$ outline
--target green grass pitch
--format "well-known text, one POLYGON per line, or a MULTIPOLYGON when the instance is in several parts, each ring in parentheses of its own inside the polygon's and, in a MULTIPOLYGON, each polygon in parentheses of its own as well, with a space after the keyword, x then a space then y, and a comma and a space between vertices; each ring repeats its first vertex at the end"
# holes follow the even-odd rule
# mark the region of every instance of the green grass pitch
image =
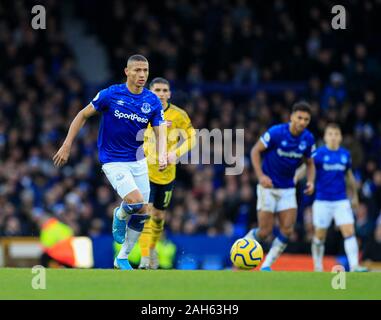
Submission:
POLYGON ((166 270, 146 271, 141 270, 127 271, 112 270, 46 269, 46 290, 32 290, 32 279, 35 275, 31 269, 22 269, 2 268, 0 272, 0 299, 118 299, 141 300, 149 299, 174 300, 198 299, 205 300, 222 300, 226 299, 241 300, 274 299, 381 299, 381 273, 346 273, 346 290, 334 290, 330 284, 335 274, 329 273, 295 272, 275 272, 225 271, 194 271, 166 270))

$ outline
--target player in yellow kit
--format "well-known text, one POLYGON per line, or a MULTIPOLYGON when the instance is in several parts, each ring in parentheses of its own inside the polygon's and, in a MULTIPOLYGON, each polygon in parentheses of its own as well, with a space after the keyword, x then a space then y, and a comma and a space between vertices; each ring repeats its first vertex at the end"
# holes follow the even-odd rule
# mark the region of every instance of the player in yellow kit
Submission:
POLYGON ((144 229, 140 237, 139 242, 141 250, 141 259, 139 269, 158 269, 159 265, 158 260, 158 256, 155 247, 162 234, 164 228, 165 214, 171 200, 176 174, 176 162, 180 157, 193 148, 196 142, 196 134, 189 117, 185 111, 169 102, 171 94, 169 82, 165 79, 159 77, 152 80, 150 84, 150 90, 157 95, 163 105, 164 113, 164 118, 167 124, 167 132, 168 164, 166 169, 159 171, 154 133, 151 127, 146 130, 144 140, 144 151, 147 158, 150 184, 149 212, 151 217, 145 224, 144 229))

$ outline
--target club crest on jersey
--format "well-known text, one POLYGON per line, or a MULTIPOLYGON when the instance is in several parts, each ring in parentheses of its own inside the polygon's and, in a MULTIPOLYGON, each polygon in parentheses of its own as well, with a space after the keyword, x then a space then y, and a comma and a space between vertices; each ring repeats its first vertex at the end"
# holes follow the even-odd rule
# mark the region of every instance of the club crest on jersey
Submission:
POLYGON ((141 109, 142 112, 145 113, 149 113, 151 110, 151 105, 148 103, 143 103, 141 109))
POLYGON ((346 164, 348 161, 347 157, 344 155, 342 155, 341 158, 341 162, 344 164, 346 164))
POLYGON ((325 155, 323 159, 324 161, 328 162, 330 159, 331 158, 327 155, 325 155))
POLYGON ((284 139, 281 143, 281 144, 283 147, 287 146, 287 141, 285 140, 284 139))
POLYGON ((301 141, 299 145, 299 149, 302 151, 306 149, 307 148, 307 144, 306 141, 301 141))

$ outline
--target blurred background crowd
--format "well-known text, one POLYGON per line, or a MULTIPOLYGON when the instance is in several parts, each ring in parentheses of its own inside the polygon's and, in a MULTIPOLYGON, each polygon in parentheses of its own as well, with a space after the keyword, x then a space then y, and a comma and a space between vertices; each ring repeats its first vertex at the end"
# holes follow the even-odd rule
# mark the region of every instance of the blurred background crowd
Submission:
MULTIPOLYGON (((320 146, 325 125, 332 120, 342 126, 345 146, 351 151, 361 202, 356 214, 356 229, 364 255, 373 255, 375 243, 381 243, 381 113, 380 100, 381 78, 381 41, 379 33, 381 1, 359 0, 343 1, 347 14, 347 30, 331 29, 331 1, 276 1, 216 0, 209 1, 169 0, 147 4, 119 0, 56 1, 38 1, 46 7, 47 17, 46 30, 32 30, 30 9, 36 1, 18 0, 0 2, 0 236, 39 235, 38 218, 49 213, 71 226, 77 235, 97 235, 111 232, 112 210, 120 202, 100 169, 97 152, 98 118, 90 119, 74 143, 69 163, 62 170, 54 167, 51 158, 63 140, 73 118, 80 109, 87 105, 99 90, 113 83, 125 81, 123 71, 128 56, 139 52, 150 60, 150 78, 162 76, 170 80, 174 94, 172 101, 187 111, 195 128, 244 128, 245 135, 245 168, 243 174, 236 176, 224 175, 225 165, 179 165, 174 195, 166 227, 167 234, 198 234, 240 236, 256 224, 256 180, 249 158, 250 150, 260 135, 271 125, 288 121, 291 105, 300 98, 311 102, 313 113, 310 128, 320 146), (78 51, 80 44, 79 29, 87 39, 92 36, 94 49, 78 51), (99 50, 104 53, 107 73, 103 79, 96 80, 103 59, 93 59, 99 50)), ((297 226, 287 251, 309 253, 312 235, 311 199, 302 196, 302 183, 298 185, 300 205, 297 226)), ((339 234, 332 226, 327 241, 327 254, 336 254, 343 250, 339 234)))

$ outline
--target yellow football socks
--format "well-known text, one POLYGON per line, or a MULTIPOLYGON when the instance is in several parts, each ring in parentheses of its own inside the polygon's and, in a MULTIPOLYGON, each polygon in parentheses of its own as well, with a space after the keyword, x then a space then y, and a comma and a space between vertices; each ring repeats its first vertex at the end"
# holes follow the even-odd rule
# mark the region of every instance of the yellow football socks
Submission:
POLYGON ((151 228, 150 221, 153 219, 149 218, 145 223, 144 228, 140 236, 139 240, 139 244, 141 251, 141 256, 143 257, 147 257, 149 256, 149 252, 151 237, 151 228))
POLYGON ((150 248, 152 249, 155 248, 157 243, 161 237, 164 227, 165 220, 156 220, 153 218, 152 218, 149 220, 150 226, 151 237, 149 247, 150 248))

